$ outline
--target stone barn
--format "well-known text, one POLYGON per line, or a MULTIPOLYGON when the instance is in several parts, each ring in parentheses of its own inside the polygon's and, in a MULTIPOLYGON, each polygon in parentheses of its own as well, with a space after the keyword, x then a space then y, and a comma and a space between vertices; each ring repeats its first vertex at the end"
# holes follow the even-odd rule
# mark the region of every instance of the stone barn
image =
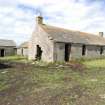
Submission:
POLYGON ((28 46, 29 42, 28 41, 23 43, 17 48, 17 55, 23 56, 27 57, 28 55, 28 46))
POLYGON ((0 57, 9 56, 15 55, 16 53, 16 43, 12 40, 8 40, 0 39, 0 57))
POLYGON ((99 35, 95 35, 83 32, 70 30, 53 26, 48 26, 50 25, 43 24, 43 17, 40 16, 36 18, 36 27, 32 35, 32 37, 29 43, 29 59, 38 60, 40 60, 50 62, 58 61, 62 62, 72 60, 70 59, 75 59, 83 57, 90 58, 97 58, 105 55, 105 38, 103 38, 103 32, 100 32, 99 35))

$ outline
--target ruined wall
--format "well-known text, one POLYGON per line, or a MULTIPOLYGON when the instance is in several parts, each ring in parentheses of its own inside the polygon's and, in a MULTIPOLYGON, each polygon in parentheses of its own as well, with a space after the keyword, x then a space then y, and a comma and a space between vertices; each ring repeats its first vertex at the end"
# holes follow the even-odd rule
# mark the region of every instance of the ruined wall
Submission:
POLYGON ((47 33, 39 26, 41 25, 37 25, 36 29, 35 30, 32 35, 32 37, 29 44, 29 57, 28 58, 32 60, 35 60, 37 50, 36 52, 37 48, 36 47, 38 44, 41 48, 42 52, 42 60, 41 58, 42 61, 53 62, 54 60, 54 56, 53 58, 54 55, 53 54, 54 50, 53 52, 54 48, 54 46, 52 41, 49 39, 47 33))

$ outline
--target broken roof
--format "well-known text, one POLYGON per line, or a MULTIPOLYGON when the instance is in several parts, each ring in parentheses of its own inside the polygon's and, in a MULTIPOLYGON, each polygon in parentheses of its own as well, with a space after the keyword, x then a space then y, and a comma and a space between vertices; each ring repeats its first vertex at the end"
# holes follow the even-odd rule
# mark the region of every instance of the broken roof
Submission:
POLYGON ((10 40, 0 39, 0 46, 4 47, 8 47, 11 46, 12 47, 16 47, 16 43, 12 40, 10 40))
POLYGON ((45 24, 39 26, 43 28, 42 29, 48 34, 48 38, 49 37, 56 42, 60 42, 71 43, 80 43, 90 45, 105 45, 105 38, 92 34, 82 32, 78 31, 74 31, 66 29, 56 27, 52 26, 44 25, 45 24))

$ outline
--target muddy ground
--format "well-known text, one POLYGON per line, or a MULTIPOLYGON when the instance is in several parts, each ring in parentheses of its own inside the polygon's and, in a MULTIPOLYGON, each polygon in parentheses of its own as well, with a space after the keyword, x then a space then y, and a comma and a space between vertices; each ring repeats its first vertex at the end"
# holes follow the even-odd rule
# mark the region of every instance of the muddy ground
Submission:
POLYGON ((104 105, 105 103, 104 98, 100 97, 100 95, 104 95, 105 89, 104 91, 105 87, 104 83, 100 83, 96 81, 95 82, 91 82, 91 78, 92 79, 96 78, 100 73, 102 79, 105 73, 104 69, 94 71, 94 72, 89 70, 85 68, 79 64, 61 65, 53 65, 41 66, 33 64, 28 63, 10 62, 3 62, 1 63, 0 64, 0 105, 104 105))

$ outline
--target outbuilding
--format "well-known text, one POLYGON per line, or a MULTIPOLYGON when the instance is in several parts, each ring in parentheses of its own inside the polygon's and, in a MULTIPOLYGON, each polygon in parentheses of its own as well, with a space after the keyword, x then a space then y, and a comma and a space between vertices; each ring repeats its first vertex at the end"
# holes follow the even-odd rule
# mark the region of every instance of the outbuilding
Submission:
POLYGON ((29 42, 28 41, 23 43, 17 48, 17 55, 23 56, 27 57, 28 55, 28 44, 29 42))
POLYGON ((36 27, 34 31, 33 32, 32 37, 29 43, 29 53, 28 55, 29 59, 33 59, 40 60, 50 62, 58 61, 62 62, 66 61, 70 61, 71 59, 75 59, 83 57, 92 58, 97 58, 105 55, 105 38, 103 36, 103 32, 100 32, 99 35, 94 35, 94 34, 77 31, 70 30, 53 26, 48 25, 44 24, 43 23, 43 17, 39 16, 36 19, 36 27))
POLYGON ((8 40, 0 39, 0 57, 9 56, 15 55, 16 53, 16 43, 12 40, 8 40))

